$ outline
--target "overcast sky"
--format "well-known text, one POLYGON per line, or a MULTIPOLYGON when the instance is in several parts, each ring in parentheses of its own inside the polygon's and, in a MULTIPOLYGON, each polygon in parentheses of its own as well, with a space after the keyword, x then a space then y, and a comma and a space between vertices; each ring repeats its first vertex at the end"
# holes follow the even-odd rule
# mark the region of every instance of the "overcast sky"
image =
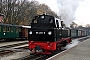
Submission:
POLYGON ((84 25, 89 24, 90 24, 90 0, 85 0, 81 2, 80 3, 80 4, 77 9, 75 13, 76 18, 75 22, 78 24, 86 26, 84 25))
MULTIPOLYGON (((67 1, 67 5, 68 5, 70 4, 73 5, 72 7, 74 6, 74 7, 77 7, 75 8, 75 12, 73 13, 74 15, 73 16, 75 16, 75 20, 74 19, 72 21, 76 22, 77 24, 85 26, 86 24, 90 24, 90 0, 83 0, 83 1, 79 1, 79 2, 77 2, 78 0, 36 0, 39 1, 39 3, 44 3, 47 4, 53 11, 55 11, 56 13, 59 14, 60 9, 59 8, 60 8, 60 4, 62 1, 65 1, 66 4, 66 1, 67 1), (76 3, 76 6, 75 6, 75 3, 76 3), (75 3, 73 3, 74 1, 75 3), (72 2, 71 1, 72 1, 72 2), (74 4, 74 5, 73 4, 74 4), (79 5, 78 4, 79 4, 79 5), (75 14, 74 13, 75 13, 75 14)), ((67 10, 67 9, 66 10, 67 10)), ((68 11, 67 12, 68 12, 68 11)), ((69 12, 70 13, 70 12, 69 12)), ((71 16, 72 16, 72 15, 71 16)), ((70 21, 71 21, 71 20, 70 21)))
POLYGON ((43 3, 47 5, 54 11, 57 13, 58 13, 58 8, 57 1, 55 0, 36 0, 40 3, 43 3))

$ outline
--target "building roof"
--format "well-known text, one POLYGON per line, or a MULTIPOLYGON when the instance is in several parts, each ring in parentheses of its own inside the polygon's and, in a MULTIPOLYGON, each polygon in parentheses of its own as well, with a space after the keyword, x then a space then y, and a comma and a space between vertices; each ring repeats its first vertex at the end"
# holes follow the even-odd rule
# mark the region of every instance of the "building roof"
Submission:
POLYGON ((0 26, 9 26, 16 27, 20 27, 22 26, 10 24, 6 24, 0 23, 0 26))

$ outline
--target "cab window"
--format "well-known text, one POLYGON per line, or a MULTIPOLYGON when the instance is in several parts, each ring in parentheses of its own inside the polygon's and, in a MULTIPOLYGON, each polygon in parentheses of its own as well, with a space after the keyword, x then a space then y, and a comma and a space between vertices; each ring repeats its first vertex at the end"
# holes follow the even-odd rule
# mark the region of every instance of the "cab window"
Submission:
POLYGON ((37 20, 34 20, 34 23, 37 23, 37 20))
POLYGON ((49 23, 53 23, 53 19, 49 19, 49 23))
POLYGON ((3 27, 3 32, 6 32, 6 26, 3 27))

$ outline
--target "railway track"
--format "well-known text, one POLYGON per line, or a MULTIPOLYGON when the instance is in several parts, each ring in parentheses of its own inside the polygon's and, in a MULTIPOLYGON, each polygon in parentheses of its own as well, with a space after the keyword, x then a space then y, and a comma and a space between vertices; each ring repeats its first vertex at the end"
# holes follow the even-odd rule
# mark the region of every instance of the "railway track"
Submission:
MULTIPOLYGON (((28 50, 28 48, 27 43, 29 42, 20 42, 22 43, 17 43, 9 45, 1 46, 0 49, 0 58, 2 57, 9 56, 18 52, 23 52, 21 51, 27 52, 28 50), (25 46, 24 47, 24 45, 25 45, 25 46), (23 49, 23 50, 22 51, 22 49, 23 49), (27 49, 27 50, 26 51, 26 49, 27 49)), ((4 43, 4 42, 3 41, 3 43, 4 43)), ((0 60, 1 60, 2 59, 0 59, 0 60)))
POLYGON ((79 39, 80 42, 82 42, 88 39, 89 37, 90 39, 90 36, 86 36, 88 37, 84 37, 83 39, 79 39))
POLYGON ((10 45, 2 46, 0 48, 9 48, 22 45, 29 43, 27 42, 23 42, 25 43, 20 43, 16 44, 18 43, 10 45))

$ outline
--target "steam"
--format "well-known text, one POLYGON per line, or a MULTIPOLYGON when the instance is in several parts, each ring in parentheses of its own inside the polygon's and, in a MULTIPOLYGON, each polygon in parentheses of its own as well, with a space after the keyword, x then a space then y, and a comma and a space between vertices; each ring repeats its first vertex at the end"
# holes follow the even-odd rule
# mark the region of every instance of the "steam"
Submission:
POLYGON ((75 40, 72 40, 72 44, 68 44, 65 48, 64 46, 64 49, 69 49, 79 44, 80 43, 77 39, 73 39, 75 40))
POLYGON ((67 26, 69 27, 71 23, 75 20, 75 12, 78 6, 79 6, 79 2, 82 0, 57 0, 58 7, 59 9, 59 13, 57 14, 61 17, 61 21, 62 19, 66 25, 67 26))
POLYGON ((77 40, 79 39, 75 39, 73 40, 72 40, 71 44, 67 44, 66 46, 61 48, 61 50, 69 49, 79 44, 81 42, 77 40))

